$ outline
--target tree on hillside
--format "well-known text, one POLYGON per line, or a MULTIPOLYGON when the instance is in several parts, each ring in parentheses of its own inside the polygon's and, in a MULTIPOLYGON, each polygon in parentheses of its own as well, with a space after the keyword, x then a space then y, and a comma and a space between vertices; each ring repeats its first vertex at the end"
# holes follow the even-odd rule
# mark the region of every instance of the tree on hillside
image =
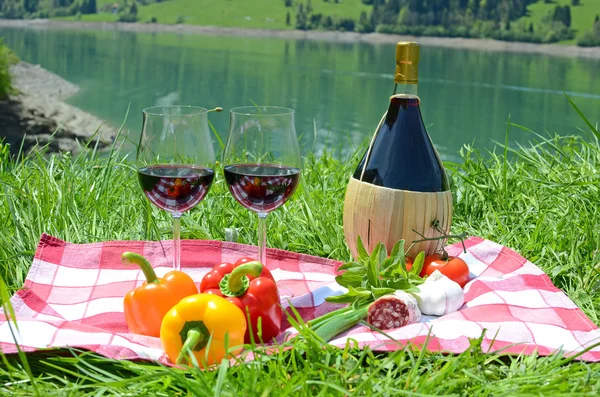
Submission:
POLYGON ((298 10, 296 14, 296 29, 302 30, 306 30, 307 28, 307 23, 308 19, 304 9, 304 7, 302 3, 300 3, 298 7, 298 10))
POLYGON ((96 0, 82 0, 79 10, 82 14, 94 14, 98 11, 97 10, 96 0))
POLYGON ((137 16, 138 11, 137 6, 135 1, 134 1, 131 6, 129 10, 129 13, 134 16, 137 16))
POLYGON ((388 2, 383 6, 382 15, 381 19, 382 23, 394 23, 402 7, 402 0, 388 0, 388 2))
POLYGON ((317 29, 320 27, 323 17, 324 16, 320 13, 316 14, 310 14, 309 19, 309 23, 307 27, 307 29, 317 29))
POLYGON ((347 31, 351 32, 355 30, 355 23, 353 19, 349 18, 342 18, 337 22, 336 27, 337 29, 343 31, 347 31))
POLYGON ((75 0, 52 0, 53 9, 54 8, 65 8, 70 6, 74 1, 75 0))
POLYGON ((15 0, 4 0, 0 5, 0 17, 10 19, 18 19, 23 18, 24 14, 23 6, 19 1, 15 0))
POLYGON ((23 0, 23 8, 25 12, 30 13, 37 11, 39 0, 23 0))
MULTIPOLYGON (((123 22, 135 22, 139 21, 137 16, 138 10, 137 5, 135 1, 133 1, 129 7, 124 3, 122 8, 123 12, 119 15, 118 21, 123 22)), ((182 23, 183 23, 183 19, 180 23, 179 18, 177 24, 182 23)), ((183 17, 178 17, 181 18, 183 17)))
POLYGON ((366 12, 367 11, 362 11, 360 15, 358 31, 362 33, 368 33, 373 32, 374 28, 371 24, 366 12))
POLYGON ((572 26, 571 25, 571 11, 570 6, 566 5, 563 8, 564 17, 563 15, 565 25, 568 27, 572 26))
POLYGON ((381 13, 378 1, 374 1, 373 6, 370 17, 370 24, 375 28, 380 23, 381 19, 381 13))
POLYGON ((478 0, 468 0, 466 8, 475 14, 477 13, 480 5, 480 1, 478 0))
POLYGON ((600 16, 596 15, 595 21, 591 30, 585 32, 577 41, 577 46, 593 47, 600 46, 600 16))
POLYGON ((571 0, 571 4, 572 6, 576 6, 580 5, 580 0, 571 0))
POLYGON ((564 7, 559 5, 558 5, 556 6, 555 6, 552 19, 556 21, 562 22, 565 26, 570 27, 571 25, 571 15, 570 6, 566 5, 564 7))
POLYGON ((286 25, 289 26, 291 25, 291 16, 289 10, 286 15, 286 25))
POLYGON ((413 15, 407 6, 403 6, 398 15, 397 22, 398 26, 399 25, 409 26, 413 24, 413 15))

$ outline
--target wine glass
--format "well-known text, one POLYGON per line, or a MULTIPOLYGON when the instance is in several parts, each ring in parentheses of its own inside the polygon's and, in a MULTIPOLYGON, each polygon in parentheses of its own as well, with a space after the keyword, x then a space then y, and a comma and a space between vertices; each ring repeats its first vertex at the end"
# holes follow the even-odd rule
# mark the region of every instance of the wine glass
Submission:
POLYGON ((157 106, 143 109, 143 125, 136 158, 138 178, 143 191, 152 204, 170 213, 173 219, 173 268, 180 271, 180 218, 182 213, 194 207, 206 196, 213 180, 214 174, 215 155, 208 125, 208 109, 191 106, 157 106))
POLYGON ((294 122, 294 110, 282 107, 268 106, 249 106, 230 109, 230 123, 229 134, 223 157, 225 180, 232 195, 241 205, 257 213, 259 222, 258 237, 259 261, 266 265, 266 220, 267 214, 283 205, 294 192, 300 180, 301 166, 298 142, 294 122))

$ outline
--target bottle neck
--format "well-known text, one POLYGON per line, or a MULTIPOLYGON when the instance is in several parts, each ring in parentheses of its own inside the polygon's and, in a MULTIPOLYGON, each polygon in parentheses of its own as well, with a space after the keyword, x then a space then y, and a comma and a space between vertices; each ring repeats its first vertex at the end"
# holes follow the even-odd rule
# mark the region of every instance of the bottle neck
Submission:
POLYGON ((400 94, 404 94, 414 96, 418 96, 418 84, 395 83, 394 90, 394 95, 400 94))

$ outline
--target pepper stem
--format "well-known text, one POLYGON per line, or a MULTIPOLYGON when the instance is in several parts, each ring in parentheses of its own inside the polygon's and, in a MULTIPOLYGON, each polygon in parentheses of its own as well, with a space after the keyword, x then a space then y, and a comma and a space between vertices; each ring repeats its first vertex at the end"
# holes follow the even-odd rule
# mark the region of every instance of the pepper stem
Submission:
POLYGON ((122 263, 127 266, 132 264, 132 263, 137 265, 141 268, 148 283, 158 283, 159 281, 157 276, 152 266, 144 256, 131 252, 126 252, 122 254, 121 259, 122 263))
POLYGON ((176 364, 178 365, 180 364, 191 355, 193 350, 195 350, 197 346, 203 344, 206 340, 208 336, 207 334, 197 329, 190 329, 187 333, 187 337, 178 356, 176 360, 176 364))
POLYGON ((237 267, 230 273, 224 276, 219 284, 222 293, 226 296, 239 296, 244 294, 249 287, 249 280, 248 275, 255 277, 257 277, 261 275, 263 267, 262 263, 258 261, 252 261, 243 264, 237 267))

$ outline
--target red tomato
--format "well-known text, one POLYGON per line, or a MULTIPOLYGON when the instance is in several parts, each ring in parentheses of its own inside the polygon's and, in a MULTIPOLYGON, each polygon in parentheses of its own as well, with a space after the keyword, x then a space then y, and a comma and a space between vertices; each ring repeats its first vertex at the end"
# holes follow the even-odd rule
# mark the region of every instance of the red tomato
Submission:
POLYGON ((432 254, 427 256, 426 255, 423 268, 420 275, 422 277, 431 275, 435 270, 439 270, 443 274, 460 285, 463 288, 469 280, 469 268, 462 258, 449 256, 446 260, 442 259, 440 254, 432 254))
POLYGON ((413 259, 406 257, 405 260, 406 270, 409 271, 412 269, 413 263, 413 259))
POLYGON ((174 185, 167 187, 167 192, 168 196, 175 198, 177 198, 179 194, 179 187, 174 185))
POLYGON ((191 193, 192 189, 191 185, 187 182, 186 182, 179 186, 178 195, 177 199, 187 199, 188 197, 191 193))
POLYGON ((266 196, 267 192, 266 186, 262 184, 262 178, 255 177, 253 183, 248 184, 243 187, 244 191, 253 199, 262 199, 266 196))

